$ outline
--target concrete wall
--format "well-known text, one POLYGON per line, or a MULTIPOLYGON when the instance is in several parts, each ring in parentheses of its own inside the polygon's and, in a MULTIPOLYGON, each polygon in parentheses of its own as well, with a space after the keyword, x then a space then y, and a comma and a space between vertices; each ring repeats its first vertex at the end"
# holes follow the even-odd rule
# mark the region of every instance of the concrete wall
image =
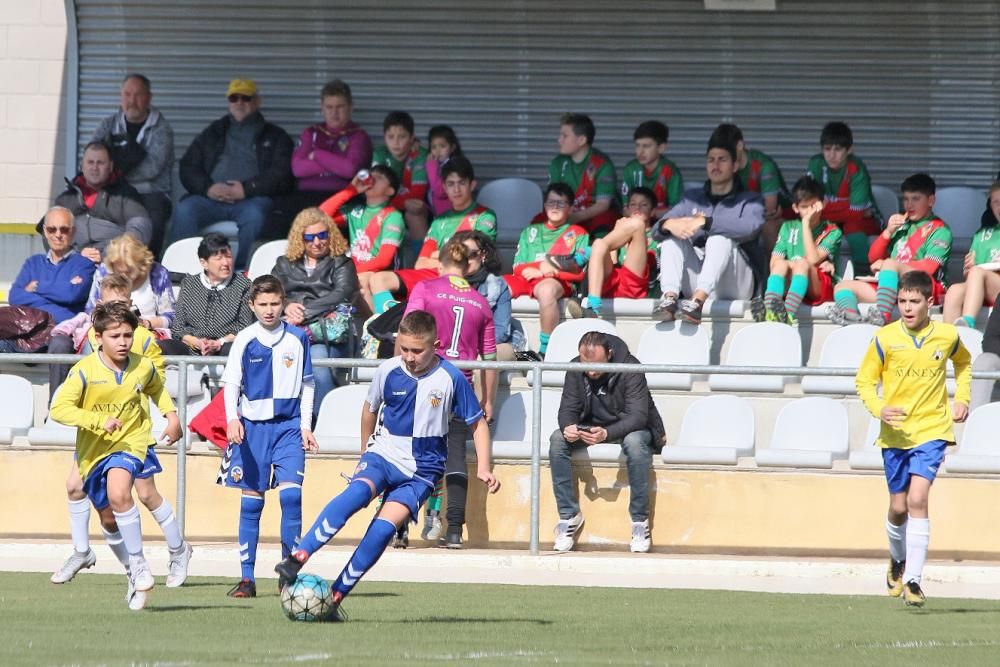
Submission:
POLYGON ((0 5, 0 222, 27 222, 37 220, 50 203, 55 191, 61 190, 65 169, 65 84, 67 20, 64 0, 4 0, 0 5))

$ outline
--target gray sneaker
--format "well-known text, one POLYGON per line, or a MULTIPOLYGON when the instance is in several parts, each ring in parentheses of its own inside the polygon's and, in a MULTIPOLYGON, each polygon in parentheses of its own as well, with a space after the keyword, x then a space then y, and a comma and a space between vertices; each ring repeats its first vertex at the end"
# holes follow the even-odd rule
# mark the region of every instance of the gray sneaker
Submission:
POLYGON ((761 322, 766 321, 766 305, 763 297, 757 296, 750 299, 749 306, 752 318, 754 322, 761 322))
POLYGON ((675 320, 679 305, 678 296, 671 294, 667 294, 660 299, 653 311, 653 315, 662 314, 664 321, 670 321, 675 320))
POLYGON ((170 552, 170 556, 168 568, 168 574, 166 578, 166 586, 169 588, 180 587, 185 582, 188 575, 188 569, 191 557, 193 553, 193 549, 189 543, 185 541, 177 552, 170 552))
POLYGON ((848 312, 836 303, 831 303, 828 308, 827 314, 832 323, 839 326, 844 326, 852 324, 860 323, 864 321, 860 315, 848 312))
POLYGON ((55 584, 61 584, 70 582, 81 570, 93 567, 96 563, 96 554, 89 547, 86 553, 81 553, 74 550, 72 554, 56 572, 50 577, 50 581, 55 584))
POLYGON ((583 308, 580 299, 575 296, 570 296, 565 299, 564 312, 565 319, 579 319, 583 317, 583 308))
POLYGON ((422 538, 427 541, 435 541, 439 540, 443 533, 443 523, 439 511, 432 510, 426 514, 424 527, 422 531, 422 538))
POLYGON ((863 321, 864 321, 875 326, 882 327, 888 323, 883 313, 877 308, 870 308, 867 313, 863 317, 863 321))

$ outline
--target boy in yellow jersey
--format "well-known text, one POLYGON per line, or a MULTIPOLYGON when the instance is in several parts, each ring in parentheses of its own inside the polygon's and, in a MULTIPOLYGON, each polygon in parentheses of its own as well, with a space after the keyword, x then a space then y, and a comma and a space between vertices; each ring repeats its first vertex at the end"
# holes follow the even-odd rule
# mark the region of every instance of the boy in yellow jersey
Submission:
MULTIPOLYGON (((170 555, 166 587, 179 587, 186 579, 192 547, 182 538, 172 506, 159 492, 155 484, 154 475, 163 471, 152 445, 147 451, 142 470, 135 478, 136 494, 163 530, 170 555)), ((56 584, 69 583, 79 571, 96 565, 96 556, 90 547, 89 536, 90 505, 78 467, 75 461, 66 482, 70 520, 70 533, 75 550, 49 580, 56 584)), ((134 332, 131 351, 151 360, 161 380, 165 379, 163 356, 152 332, 139 325, 134 332)), ((101 283, 101 303, 120 302, 131 308, 131 283, 122 274, 109 274, 101 283)), ((82 314, 59 326, 69 325, 65 331, 75 340, 87 340, 82 345, 90 351, 98 347, 98 337, 91 324, 89 315, 82 314)), ((102 525, 108 545, 124 567, 128 568, 128 555, 117 527, 112 520, 109 525, 102 525)))
MULTIPOLYGON (((98 349, 73 366, 67 378, 52 400, 51 417, 60 423, 77 427, 76 456, 85 491, 99 513, 104 526, 117 526, 128 554, 129 592, 144 593, 153 588, 154 580, 144 556, 139 512, 132 498, 133 479, 141 473, 149 445, 153 442, 151 422, 146 405, 149 396, 167 420, 164 438, 175 442, 182 433, 175 407, 152 361, 131 351, 135 330, 138 326, 138 318, 123 302, 97 305, 92 316, 99 344, 98 349)), ((141 609, 145 601, 145 595, 135 595, 128 599, 130 609, 141 609)))
POLYGON ((970 356, 953 325, 929 320, 928 309, 932 302, 933 282, 924 271, 911 271, 900 276, 897 301, 901 319, 885 326, 875 334, 856 376, 857 391, 868 410, 882 422, 877 445, 883 449, 884 467, 890 494, 890 500, 886 526, 891 557, 887 578, 888 593, 895 598, 902 595, 907 605, 922 606, 925 600, 920 584, 929 541, 928 499, 930 488, 945 454, 946 447, 955 443, 951 421, 964 422, 969 410, 971 373, 970 356), (945 377, 949 358, 953 362, 957 383, 953 407, 949 412, 945 377), (881 398, 877 389, 880 382, 882 386, 881 398))

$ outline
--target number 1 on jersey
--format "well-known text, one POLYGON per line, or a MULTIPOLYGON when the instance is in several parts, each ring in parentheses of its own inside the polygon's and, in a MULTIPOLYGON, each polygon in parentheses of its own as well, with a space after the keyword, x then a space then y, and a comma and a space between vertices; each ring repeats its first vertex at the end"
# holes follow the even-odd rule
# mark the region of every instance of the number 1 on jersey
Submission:
POLYGON ((453 328, 452 336, 450 344, 445 353, 448 358, 457 358, 459 355, 459 349, 458 349, 462 326, 464 318, 465 309, 461 306, 453 306, 452 309, 455 315, 455 322, 453 328))

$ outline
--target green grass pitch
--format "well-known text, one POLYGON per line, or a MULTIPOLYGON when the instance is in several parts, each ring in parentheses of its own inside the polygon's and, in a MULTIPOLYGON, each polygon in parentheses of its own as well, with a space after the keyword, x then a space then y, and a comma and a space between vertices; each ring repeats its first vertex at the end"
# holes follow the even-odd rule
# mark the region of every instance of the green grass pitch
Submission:
POLYGON ((274 579, 260 580, 260 598, 236 601, 225 596, 231 581, 194 578, 182 589, 155 588, 143 612, 130 612, 124 604, 124 576, 82 574, 69 584, 55 587, 43 574, 0 573, 0 665, 99 665, 330 664, 625 665, 904 665, 927 664, 996 665, 1000 659, 1000 602, 929 598, 926 609, 914 610, 891 598, 768 594, 703 591, 362 582, 344 606, 351 618, 346 624, 294 624, 282 616, 274 579))

